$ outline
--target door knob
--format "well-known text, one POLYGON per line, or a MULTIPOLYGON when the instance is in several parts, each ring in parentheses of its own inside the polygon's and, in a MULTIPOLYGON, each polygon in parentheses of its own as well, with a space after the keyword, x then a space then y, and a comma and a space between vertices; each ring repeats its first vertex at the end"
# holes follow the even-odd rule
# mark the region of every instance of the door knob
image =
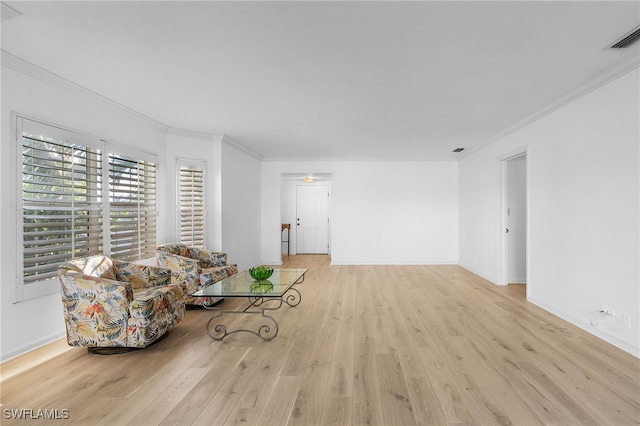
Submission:
POLYGON ((505 233, 509 233, 509 228, 505 228, 505 233))

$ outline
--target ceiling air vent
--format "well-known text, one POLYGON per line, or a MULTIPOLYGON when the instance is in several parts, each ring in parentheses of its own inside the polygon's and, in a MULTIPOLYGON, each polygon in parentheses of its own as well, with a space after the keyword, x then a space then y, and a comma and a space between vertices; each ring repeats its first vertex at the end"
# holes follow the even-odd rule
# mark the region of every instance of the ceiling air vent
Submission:
POLYGON ((10 6, 4 2, 0 2, 1 10, 1 21, 3 22, 13 18, 20 15, 22 14, 17 10, 10 6))
POLYGON ((640 39, 640 25, 639 25, 616 41, 607 48, 610 49, 622 49, 631 47, 635 43, 640 39))

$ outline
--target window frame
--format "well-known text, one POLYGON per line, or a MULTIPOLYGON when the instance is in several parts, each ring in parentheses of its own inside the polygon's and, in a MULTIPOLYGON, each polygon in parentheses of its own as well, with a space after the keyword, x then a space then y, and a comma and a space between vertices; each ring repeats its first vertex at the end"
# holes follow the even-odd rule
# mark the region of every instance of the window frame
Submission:
MULTIPOLYGON (((107 158, 106 172, 108 185, 107 186, 107 202, 108 210, 104 216, 109 218, 109 229, 108 231, 109 241, 104 244, 109 246, 107 250, 105 246, 105 253, 111 254, 112 249, 111 244, 111 222, 113 218, 112 213, 115 211, 111 209, 113 188, 111 184, 111 176, 110 178, 112 156, 116 155, 120 158, 128 158, 133 159, 139 163, 143 163, 151 164, 154 169, 154 176, 153 187, 155 191, 153 198, 153 210, 144 209, 145 212, 151 213, 154 217, 154 234, 155 240, 149 249, 148 253, 146 253, 147 257, 152 257, 157 244, 158 226, 158 174, 159 168, 158 159, 156 155, 141 152, 131 148, 116 144, 110 143, 105 141, 107 145, 105 158, 107 158)), ((130 261, 142 260, 145 253, 141 253, 139 250, 137 259, 130 256, 122 257, 118 259, 130 261)), ((139 202, 138 207, 139 220, 142 215, 139 202)), ((120 206, 119 211, 123 211, 122 206, 120 206)), ((138 234, 138 240, 140 240, 140 234, 138 234)))
MULTIPOLYGON (((176 185, 176 235, 178 240, 182 241, 183 230, 182 225, 182 212, 183 208, 182 204, 181 177, 183 168, 202 171, 202 183, 201 187, 202 207, 202 248, 207 248, 207 225, 206 221, 207 215, 207 160, 176 157, 175 165, 176 185)), ((192 245, 198 246, 196 243, 192 245)))
POLYGON ((110 172, 110 160, 111 155, 125 156, 132 157, 141 162, 152 162, 155 168, 153 187, 155 191, 154 198, 154 247, 157 243, 158 229, 159 193, 158 189, 159 169, 159 159, 158 155, 146 152, 127 146, 111 142, 83 132, 78 131, 13 112, 12 113, 12 139, 10 156, 15 160, 11 162, 11 173, 14 191, 10 204, 15 217, 14 237, 15 245, 12 266, 13 273, 12 302, 16 303, 29 300, 59 292, 59 284, 57 276, 25 283, 24 276, 25 258, 24 205, 23 198, 24 194, 23 173, 23 139, 24 131, 76 145, 97 150, 100 154, 101 168, 100 176, 95 175, 100 188, 99 198, 101 203, 99 210, 102 217, 102 253, 107 256, 111 255, 110 239, 111 231, 110 227, 111 217, 110 201, 111 197, 110 172))

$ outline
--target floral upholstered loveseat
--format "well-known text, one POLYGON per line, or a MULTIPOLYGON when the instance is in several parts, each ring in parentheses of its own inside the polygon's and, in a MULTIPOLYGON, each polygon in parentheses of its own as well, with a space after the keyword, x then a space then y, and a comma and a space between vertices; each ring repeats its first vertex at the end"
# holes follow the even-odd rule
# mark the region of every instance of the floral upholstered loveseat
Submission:
POLYGON ((156 258, 159 266, 171 269, 175 280, 186 282, 187 290, 185 300, 187 305, 196 305, 209 306, 219 302, 222 298, 196 297, 189 296, 205 286, 209 285, 236 274, 238 269, 236 264, 227 264, 227 254, 222 252, 216 252, 196 247, 188 246, 182 243, 169 243, 161 245, 156 248, 156 258))
POLYGON ((184 283, 171 283, 171 271, 165 268, 122 262, 100 255, 67 261, 58 267, 68 344, 72 346, 86 346, 92 352, 100 352, 95 348, 139 348, 147 346, 161 337, 172 327, 185 317, 184 283))

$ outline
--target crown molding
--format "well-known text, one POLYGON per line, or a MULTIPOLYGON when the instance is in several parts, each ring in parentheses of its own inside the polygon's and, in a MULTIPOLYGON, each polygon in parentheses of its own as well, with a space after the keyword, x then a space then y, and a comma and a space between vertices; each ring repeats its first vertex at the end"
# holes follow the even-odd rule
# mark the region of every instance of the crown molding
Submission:
POLYGON ((240 151, 260 161, 263 161, 264 157, 249 148, 238 142, 233 139, 227 135, 223 134, 221 139, 223 143, 240 151))
POLYGON ((0 48, 2 65, 35 79, 60 89, 68 93, 93 103, 101 107, 124 114, 137 120, 142 123, 166 133, 169 129, 168 126, 134 110, 75 83, 10 53, 0 48))
POLYGON ((212 141, 215 136, 213 133, 202 132, 185 129, 176 128, 170 127, 167 131, 168 135, 185 137, 195 139, 199 139, 205 141, 212 141))
POLYGON ((205 141, 220 141, 226 145, 242 152, 260 161, 264 158, 259 154, 228 136, 227 134, 201 132, 184 129, 173 128, 169 128, 167 132, 168 135, 180 136, 205 141))
POLYGON ((388 156, 390 157, 269 157, 263 158, 263 162, 453 162, 457 162, 458 158, 453 156, 449 157, 414 157, 394 157, 388 156))
POLYGON ((507 136, 514 133, 571 103, 609 83, 626 74, 640 67, 640 55, 634 55, 613 66, 588 83, 573 91, 544 108, 518 122, 497 134, 466 150, 459 155, 458 159, 462 159, 488 146, 501 140, 507 136))

